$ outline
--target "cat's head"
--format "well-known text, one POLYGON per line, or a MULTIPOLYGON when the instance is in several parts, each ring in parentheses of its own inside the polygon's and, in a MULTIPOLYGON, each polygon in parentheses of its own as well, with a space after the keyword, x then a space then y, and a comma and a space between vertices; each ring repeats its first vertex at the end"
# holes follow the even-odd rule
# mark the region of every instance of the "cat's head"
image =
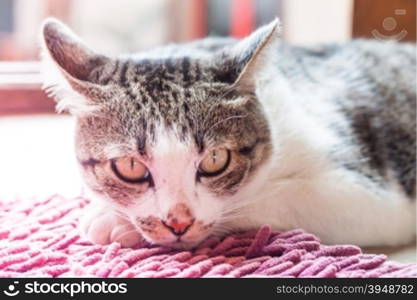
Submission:
POLYGON ((261 104, 256 95, 257 81, 262 79, 262 73, 271 63, 271 57, 279 29, 278 21, 261 28, 242 41, 192 43, 184 46, 171 46, 145 52, 137 55, 114 58, 99 54, 90 49, 64 25, 55 20, 47 20, 43 27, 43 60, 48 70, 57 73, 46 79, 45 88, 56 97, 59 110, 67 110, 76 117, 76 154, 87 186, 119 213, 129 218, 147 240, 153 243, 181 247, 195 246, 210 234, 220 232, 223 224, 231 218, 250 200, 245 196, 248 188, 262 181, 262 172, 271 156, 270 130, 261 104))

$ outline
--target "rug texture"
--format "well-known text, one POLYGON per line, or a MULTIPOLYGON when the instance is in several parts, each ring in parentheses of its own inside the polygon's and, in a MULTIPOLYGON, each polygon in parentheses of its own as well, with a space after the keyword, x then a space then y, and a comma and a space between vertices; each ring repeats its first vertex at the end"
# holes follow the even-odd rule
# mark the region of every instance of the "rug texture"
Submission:
POLYGON ((0 277, 191 277, 417 277, 417 264, 401 264, 387 261, 385 255, 363 254, 359 248, 353 245, 342 245, 328 246, 321 244, 318 238, 302 230, 293 230, 286 232, 274 232, 266 225, 256 231, 233 234, 221 239, 214 237, 209 238, 193 251, 173 250, 165 247, 151 246, 145 244, 126 249, 121 248, 117 242, 103 247, 94 245, 82 238, 77 228, 78 219, 89 200, 83 198, 67 199, 57 195, 43 200, 23 201, 18 200, 7 203, 0 203, 0 277))

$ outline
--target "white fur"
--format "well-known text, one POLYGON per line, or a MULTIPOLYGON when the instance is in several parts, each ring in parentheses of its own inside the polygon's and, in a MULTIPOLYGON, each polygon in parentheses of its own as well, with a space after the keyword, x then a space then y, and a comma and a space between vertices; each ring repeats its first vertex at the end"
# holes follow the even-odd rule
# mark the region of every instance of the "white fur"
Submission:
MULTIPOLYGON (((317 235, 326 243, 351 243, 363 246, 388 245, 397 245, 411 242, 416 236, 416 202, 406 197, 396 184, 392 184, 386 191, 344 169, 339 168, 326 157, 328 150, 339 142, 337 137, 317 119, 307 114, 293 103, 293 97, 310 97, 306 94, 295 94, 287 89, 284 81, 269 83, 259 95, 269 117, 275 143, 271 169, 268 179, 257 189, 245 189, 239 196, 251 203, 239 212, 243 217, 232 221, 227 225, 232 228, 249 229, 266 223, 278 230, 286 230, 294 228, 302 228, 317 235)), ((337 114, 324 102, 317 108, 331 116, 337 114)), ((315 96, 320 95, 321 91, 315 91, 315 96)), ((342 152, 350 149, 341 149, 342 152)))

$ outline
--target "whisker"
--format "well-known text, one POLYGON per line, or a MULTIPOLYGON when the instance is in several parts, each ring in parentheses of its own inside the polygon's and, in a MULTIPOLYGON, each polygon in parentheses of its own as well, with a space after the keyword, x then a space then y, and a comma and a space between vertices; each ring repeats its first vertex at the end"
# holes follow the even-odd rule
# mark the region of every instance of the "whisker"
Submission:
POLYGON ((216 236, 223 236, 227 234, 231 233, 235 231, 232 227, 224 225, 225 224, 219 224, 213 229, 212 234, 216 236))
POLYGON ((129 217, 125 214, 124 213, 117 210, 114 210, 113 213, 122 218, 126 220, 130 221, 129 217))
POLYGON ((208 132, 212 129, 222 123, 232 119, 245 118, 248 116, 246 115, 236 115, 234 116, 230 116, 223 119, 217 122, 211 126, 207 129, 206 128, 205 132, 208 132))

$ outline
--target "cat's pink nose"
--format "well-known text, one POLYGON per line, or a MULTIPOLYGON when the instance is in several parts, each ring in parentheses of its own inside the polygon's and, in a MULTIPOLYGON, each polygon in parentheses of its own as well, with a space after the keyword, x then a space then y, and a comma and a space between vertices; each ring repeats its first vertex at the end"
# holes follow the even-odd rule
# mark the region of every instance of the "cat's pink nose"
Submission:
POLYGON ((177 218, 173 217, 175 218, 170 219, 166 222, 162 222, 172 233, 179 236, 185 234, 192 225, 194 223, 194 219, 190 219, 185 221, 179 222, 177 218))
POLYGON ((185 234, 192 225, 193 225, 194 221, 191 211, 188 206, 183 203, 179 203, 170 210, 166 221, 162 221, 162 224, 170 230, 174 234, 179 236, 185 234))

